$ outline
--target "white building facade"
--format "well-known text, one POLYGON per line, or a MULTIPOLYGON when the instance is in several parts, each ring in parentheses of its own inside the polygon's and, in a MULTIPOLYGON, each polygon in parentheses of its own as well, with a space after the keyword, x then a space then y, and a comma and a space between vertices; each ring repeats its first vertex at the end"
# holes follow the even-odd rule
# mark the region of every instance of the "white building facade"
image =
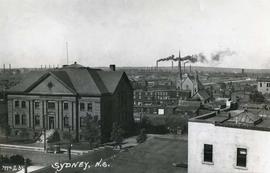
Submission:
POLYGON ((270 92, 270 77, 269 79, 267 78, 260 78, 262 79, 258 79, 257 82, 258 82, 257 86, 257 90, 263 94, 269 94, 270 92))
MULTIPOLYGON (((256 125, 232 125, 232 122, 227 123, 226 121, 230 121, 226 117, 218 123, 215 119, 214 121, 206 119, 191 119, 188 124, 188 173, 265 173, 270 171, 270 128, 267 127, 268 121, 256 124, 256 125)), ((213 120, 213 117, 209 118, 213 120)))

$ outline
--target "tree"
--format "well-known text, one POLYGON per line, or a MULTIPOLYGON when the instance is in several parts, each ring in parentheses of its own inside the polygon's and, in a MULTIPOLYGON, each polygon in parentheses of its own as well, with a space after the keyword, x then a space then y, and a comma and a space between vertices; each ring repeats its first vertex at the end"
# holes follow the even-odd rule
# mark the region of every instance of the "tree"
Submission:
POLYGON ((175 134, 177 134, 178 130, 184 131, 187 130, 187 122, 188 122, 187 118, 182 117, 178 115, 179 116, 172 115, 168 115, 168 116, 165 121, 167 127, 170 132, 170 133, 175 134))
POLYGON ((112 140, 115 142, 116 146, 119 146, 121 150, 122 146, 122 144, 124 137, 123 139, 124 131, 120 126, 118 123, 115 122, 114 121, 112 130, 111 135, 111 140, 112 140))
POLYGON ((253 91, 255 92, 250 93, 249 98, 250 96, 250 99, 252 102, 263 103, 265 100, 264 96, 262 95, 263 94, 257 91, 253 91))
POLYGON ((92 148, 98 146, 100 143, 101 135, 100 128, 98 124, 98 120, 93 118, 90 114, 86 114, 88 115, 84 118, 84 124, 85 124, 83 128, 82 127, 82 132, 84 135, 85 141, 86 139, 89 143, 91 149, 92 148))

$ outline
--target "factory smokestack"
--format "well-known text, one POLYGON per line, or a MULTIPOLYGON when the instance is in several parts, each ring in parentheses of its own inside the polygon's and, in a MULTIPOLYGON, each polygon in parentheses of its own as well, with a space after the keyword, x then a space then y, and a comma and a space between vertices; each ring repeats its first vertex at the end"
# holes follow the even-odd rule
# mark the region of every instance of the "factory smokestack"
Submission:
POLYGON ((3 72, 5 72, 5 64, 3 64, 3 72))
POLYGON ((180 86, 180 90, 182 90, 182 75, 181 62, 181 58, 180 49, 179 52, 179 57, 178 62, 179 72, 180 86))
POLYGON ((172 66, 172 71, 173 69, 173 65, 174 67, 173 61, 171 62, 172 66))
POLYGON ((185 66, 187 62, 188 64, 188 61, 187 61, 185 62, 184 63, 184 71, 183 69, 184 73, 186 73, 185 66))
POLYGON ((9 70, 11 70, 11 64, 9 64, 9 70))

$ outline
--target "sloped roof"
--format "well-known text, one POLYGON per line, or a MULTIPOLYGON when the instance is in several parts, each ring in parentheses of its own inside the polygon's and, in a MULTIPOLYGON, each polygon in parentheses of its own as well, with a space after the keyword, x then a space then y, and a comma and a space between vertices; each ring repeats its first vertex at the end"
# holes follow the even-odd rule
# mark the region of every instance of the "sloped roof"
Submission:
POLYGON ((238 123, 245 124, 253 124, 261 118, 259 115, 256 115, 250 112, 244 111, 246 112, 243 112, 236 116, 231 119, 230 121, 234 121, 238 123))
POLYGON ((121 79, 125 72, 111 71, 102 71, 99 69, 93 69, 86 67, 77 66, 73 68, 69 66, 68 68, 66 67, 60 69, 56 69, 48 71, 39 72, 35 71, 28 74, 25 79, 23 79, 21 83, 10 89, 9 92, 19 92, 26 93, 33 88, 43 81, 43 79, 51 75, 52 75, 62 82, 65 85, 80 95, 84 95, 99 96, 103 94, 113 94, 115 91, 121 79))
POLYGON ((118 84, 120 81, 123 75, 123 72, 118 72, 116 71, 112 73, 108 71, 97 71, 98 74, 105 85, 110 93, 113 93, 118 85, 118 84))
POLYGON ((9 89, 7 90, 10 92, 20 92, 25 91, 28 87, 39 79, 44 75, 49 72, 47 71, 32 71, 28 73, 22 78, 22 79, 20 83, 9 89))

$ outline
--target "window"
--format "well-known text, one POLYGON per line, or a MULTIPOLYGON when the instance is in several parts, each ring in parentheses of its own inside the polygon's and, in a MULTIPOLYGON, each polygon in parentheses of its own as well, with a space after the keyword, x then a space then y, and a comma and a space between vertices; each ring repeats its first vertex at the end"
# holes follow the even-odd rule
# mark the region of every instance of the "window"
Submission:
POLYGON ((36 126, 40 126, 40 116, 39 115, 35 115, 35 124, 36 126))
POLYGON ((40 105, 40 103, 39 102, 35 102, 34 105, 35 109, 39 109, 40 105))
POLYGON ((98 116, 96 114, 94 117, 94 121, 97 122, 98 120, 98 116))
POLYGON ((213 162, 213 145, 208 144, 204 144, 204 162, 213 162))
POLYGON ((15 102, 15 107, 18 108, 19 106, 19 101, 17 99, 15 102))
POLYGON ((92 111, 92 103, 88 103, 87 105, 87 109, 88 111, 92 111))
POLYGON ((85 104, 84 103, 80 103, 80 111, 84 111, 85 109, 85 104))
POLYGON ((24 108, 26 107, 26 102, 24 101, 21 102, 21 107, 24 108))
POLYGON ((237 148, 237 161, 236 165, 240 167, 246 167, 247 157, 247 149, 243 148, 237 148))
POLYGON ((65 116, 64 119, 64 127, 67 128, 69 127, 69 117, 65 116))
POLYGON ((26 116, 27 115, 23 114, 22 113, 21 120, 22 125, 26 125, 26 116))
POLYGON ((80 117, 80 127, 85 127, 86 126, 85 119, 84 117, 80 117))
POLYGON ((267 83, 267 87, 270 87, 270 83, 267 83))
POLYGON ((53 102, 48 102, 48 109, 55 109, 55 103, 53 102))
POLYGON ((20 123, 20 118, 19 114, 15 114, 15 125, 19 125, 20 123))
POLYGON ((262 83, 260 81, 260 87, 262 87, 262 83))
POLYGON ((64 103, 64 110, 68 110, 68 103, 64 103))

